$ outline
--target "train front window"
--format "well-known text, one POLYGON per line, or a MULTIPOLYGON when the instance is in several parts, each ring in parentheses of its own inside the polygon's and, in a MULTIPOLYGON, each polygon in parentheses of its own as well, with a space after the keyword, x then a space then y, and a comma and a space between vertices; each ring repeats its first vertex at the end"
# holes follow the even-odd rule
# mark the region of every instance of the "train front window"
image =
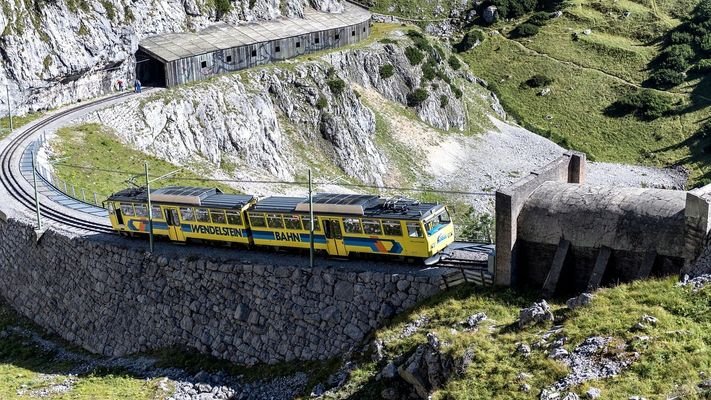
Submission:
POLYGON ((121 207, 121 211, 124 216, 134 216, 134 209, 132 204, 121 204, 120 209, 121 207))
POLYGON ((296 230, 302 230, 301 221, 299 217, 300 216, 285 216, 284 219, 285 226, 287 229, 296 230))
POLYGON ((231 225, 243 225, 241 216, 239 212, 234 212, 228 211, 226 212, 227 218, 227 222, 231 225))
POLYGON ((152 206, 152 218, 155 219, 163 220, 164 218, 161 207, 159 206, 152 206))
POLYGON ((407 223, 408 236, 414 238, 419 238, 423 237, 422 229, 421 228, 419 223, 415 222, 414 223, 408 222, 410 223, 407 223))
POLYGON ((400 221, 390 220, 384 220, 382 224, 385 235, 394 236, 402 236, 402 229, 400 221))
POLYGON ((444 225, 451 223, 451 218, 447 210, 445 210, 439 214, 437 218, 441 224, 446 224, 444 225))
POLYGON ((362 234, 362 230, 360 222, 361 221, 357 218, 345 218, 343 221, 344 226, 346 234, 347 233, 351 233, 362 234))
POLYGON ((211 219, 213 223, 218 224, 225 224, 227 220, 226 219, 224 211, 220 210, 211 210, 210 213, 211 219))
POLYGON ((195 217, 194 212, 192 208, 180 208, 180 217, 182 221, 194 221, 195 217))

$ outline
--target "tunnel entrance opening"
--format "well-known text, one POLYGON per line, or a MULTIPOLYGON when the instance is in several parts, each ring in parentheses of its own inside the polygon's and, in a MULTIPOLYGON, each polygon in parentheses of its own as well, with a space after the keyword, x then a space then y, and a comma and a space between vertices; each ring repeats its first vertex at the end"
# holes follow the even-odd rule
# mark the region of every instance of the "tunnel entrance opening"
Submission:
POLYGON ((149 54, 141 50, 136 53, 136 76, 138 80, 140 80, 143 86, 162 87, 166 87, 166 79, 165 64, 161 61, 153 57, 149 54))

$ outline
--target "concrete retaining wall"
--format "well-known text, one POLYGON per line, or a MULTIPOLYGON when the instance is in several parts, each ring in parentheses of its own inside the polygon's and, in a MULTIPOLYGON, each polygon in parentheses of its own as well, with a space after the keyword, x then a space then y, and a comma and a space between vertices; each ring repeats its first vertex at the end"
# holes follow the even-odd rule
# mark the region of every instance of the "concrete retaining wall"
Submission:
MULTIPOLYGON (((37 241, 32 227, 14 219, 0 220, 0 293, 14 308, 40 325, 93 352, 114 356, 172 346, 186 346, 238 363, 275 363, 280 361, 325 359, 339 355, 360 342, 368 332, 393 315, 438 292, 439 275, 401 268, 388 272, 358 271, 342 267, 322 267, 311 269, 287 265, 257 263, 214 258, 214 254, 227 252, 195 247, 180 248, 180 256, 147 254, 142 243, 136 245, 128 240, 117 242, 111 237, 75 238, 49 230, 37 241), (201 252, 209 251, 213 259, 206 260, 201 252)), ((275 255, 265 253, 263 259, 280 259, 275 255)))

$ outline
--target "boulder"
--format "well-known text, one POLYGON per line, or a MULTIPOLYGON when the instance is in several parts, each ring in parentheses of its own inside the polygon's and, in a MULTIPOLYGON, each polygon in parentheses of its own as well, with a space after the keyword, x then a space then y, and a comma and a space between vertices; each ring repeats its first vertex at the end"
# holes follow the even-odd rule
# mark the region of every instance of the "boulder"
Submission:
POLYGON ((496 19, 498 12, 498 8, 492 5, 485 8, 482 15, 483 18, 486 23, 493 23, 496 19))
POLYGON ((578 296, 571 298, 566 301, 566 305, 570 310, 574 310, 580 307, 583 307, 588 305, 591 303, 594 296, 589 293, 583 293, 578 296))
POLYGON ((535 303, 529 308, 524 308, 520 310, 518 323, 519 329, 530 325, 534 325, 543 322, 552 321, 554 320, 554 316, 550 307, 546 301, 542 299, 542 301, 535 303))
POLYGON ((418 346, 415 351, 397 370, 400 377, 406 382, 411 385, 419 397, 423 399, 427 399, 431 391, 440 388, 447 382, 453 371, 454 362, 451 356, 441 354, 438 349, 434 348, 429 344, 423 344, 418 346))

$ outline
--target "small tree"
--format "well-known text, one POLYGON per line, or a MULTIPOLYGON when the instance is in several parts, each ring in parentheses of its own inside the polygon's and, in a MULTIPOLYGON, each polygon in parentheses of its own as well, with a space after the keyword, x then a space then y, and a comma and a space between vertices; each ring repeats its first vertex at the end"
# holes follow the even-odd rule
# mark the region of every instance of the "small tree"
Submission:
POLYGON ((405 49, 405 54, 409 61, 412 66, 415 66, 421 64, 424 59, 424 54, 419 50, 416 47, 410 46, 405 49))
POLYGON ((474 30, 465 34, 461 42, 455 46, 456 52, 465 52, 471 49, 480 43, 484 41, 484 34, 480 31, 474 30))
POLYGON ((554 82, 554 78, 541 74, 536 74, 523 83, 530 88, 537 88, 547 86, 554 82))
POLYGON ((327 84, 334 95, 337 96, 341 95, 344 91, 345 87, 345 83, 342 79, 338 78, 334 78, 327 81, 327 84))
POLYGON ((320 110, 322 110, 328 107, 328 103, 327 99, 323 96, 320 96, 316 103, 316 108, 320 110))
POLYGON ((226 14, 230 12, 232 8, 232 4, 230 0, 215 0, 215 7, 218 18, 219 18, 226 14))
POLYGON ((543 26, 547 24, 550 19, 549 13, 541 11, 533 14, 527 21, 529 23, 538 26, 543 26))
POLYGON ((448 96, 444 95, 441 95, 440 98, 440 106, 441 108, 445 108, 449 103, 449 99, 448 96))
POLYGON ((654 72, 650 77, 649 82, 654 86, 658 88, 670 88, 678 85, 682 83, 685 79, 685 75, 681 72, 669 69, 661 69, 654 72))
POLYGON ((394 68, 392 64, 385 64, 379 68, 379 74, 382 79, 386 79, 392 77, 394 74, 394 68))
POLYGON ((407 102, 410 107, 417 107, 421 105, 429 96, 429 92, 425 89, 421 88, 417 88, 412 92, 407 95, 407 102))

